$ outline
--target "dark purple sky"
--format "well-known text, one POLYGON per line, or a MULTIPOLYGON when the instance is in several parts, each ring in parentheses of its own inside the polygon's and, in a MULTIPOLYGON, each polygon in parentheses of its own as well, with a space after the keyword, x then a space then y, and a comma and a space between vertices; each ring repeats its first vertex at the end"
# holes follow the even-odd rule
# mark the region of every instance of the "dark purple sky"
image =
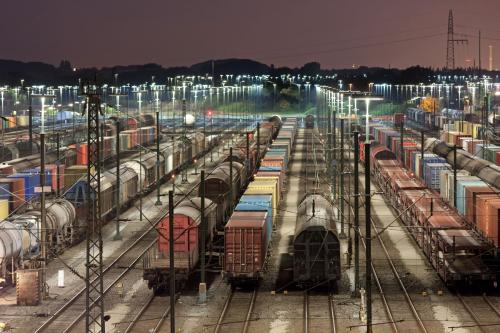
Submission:
MULTIPOLYGON (((500 67, 500 0, 306 0, 119 0, 17 0, 1 2, 0 20, 1 39, 0 58, 9 59, 41 61, 58 64, 61 59, 68 59, 76 66, 106 66, 118 64, 138 64, 153 62, 167 66, 188 65, 204 60, 234 57, 255 59, 269 64, 295 66, 311 61, 318 61, 326 68, 356 65, 406 67, 415 64, 437 66, 444 66, 448 10, 454 8, 455 31, 476 36, 478 28, 483 30, 483 67, 488 65, 488 44, 493 45, 496 55, 493 67, 500 67)), ((469 46, 456 46, 456 64, 461 67, 468 60, 477 59, 478 39, 470 38, 469 46)))

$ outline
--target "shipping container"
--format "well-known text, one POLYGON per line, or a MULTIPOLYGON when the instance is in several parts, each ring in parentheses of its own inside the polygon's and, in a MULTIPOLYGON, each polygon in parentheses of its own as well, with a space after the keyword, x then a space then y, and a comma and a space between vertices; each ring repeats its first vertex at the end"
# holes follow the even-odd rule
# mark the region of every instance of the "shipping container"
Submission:
POLYGON ((475 225, 476 224, 476 220, 477 198, 478 196, 489 195, 493 198, 497 197, 500 198, 500 190, 489 187, 479 186, 467 186, 465 189, 465 201, 466 199, 465 216, 466 220, 475 225))
POLYGON ((229 281, 233 283, 240 280, 255 280, 261 277, 267 252, 267 248, 266 239, 268 239, 266 232, 266 221, 264 216, 259 220, 244 220, 230 219, 225 227, 224 252, 224 267, 225 273, 229 281))
POLYGON ((272 195, 242 195, 238 204, 235 209, 235 211, 260 211, 264 210, 268 212, 268 217, 271 222, 272 227, 275 223, 273 211, 273 200, 272 195))
POLYGON ((0 221, 4 220, 5 219, 9 216, 9 201, 6 199, 0 199, 0 221))
POLYGON ((255 194, 265 194, 273 196, 273 220, 276 220, 277 211, 280 200, 280 194, 278 191, 278 181, 254 181, 249 184, 245 193, 246 195, 255 194))
POLYGON ((39 196, 39 193, 35 193, 35 188, 40 186, 40 179, 39 174, 31 173, 17 173, 15 174, 7 177, 12 179, 16 178, 17 179, 21 178, 24 179, 24 183, 25 189, 24 187, 25 199, 26 201, 30 201, 39 196))
POLYGON ((480 186, 485 187, 485 188, 489 186, 484 182, 480 180, 458 180, 457 183, 457 199, 456 197, 457 206, 456 208, 461 215, 465 215, 466 195, 466 188, 470 186, 474 186, 475 187, 480 186))
POLYGON ((0 198, 4 199, 8 199, 10 204, 10 211, 14 211, 21 207, 25 202, 25 182, 24 178, 0 178, 0 189, 3 185, 7 186, 3 189, 7 189, 8 192, 0 192, 0 198))

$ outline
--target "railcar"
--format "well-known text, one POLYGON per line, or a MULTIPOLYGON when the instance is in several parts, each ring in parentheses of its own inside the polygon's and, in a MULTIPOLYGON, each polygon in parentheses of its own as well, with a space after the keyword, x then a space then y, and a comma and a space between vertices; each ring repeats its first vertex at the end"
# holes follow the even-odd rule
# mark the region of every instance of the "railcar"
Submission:
POLYGON ((341 278, 340 261, 340 244, 337 233, 336 226, 336 219, 334 215, 332 203, 324 195, 311 193, 305 195, 303 199, 299 203, 295 230, 293 240, 293 271, 294 281, 300 286, 307 287, 325 284, 327 285, 335 282, 341 278))

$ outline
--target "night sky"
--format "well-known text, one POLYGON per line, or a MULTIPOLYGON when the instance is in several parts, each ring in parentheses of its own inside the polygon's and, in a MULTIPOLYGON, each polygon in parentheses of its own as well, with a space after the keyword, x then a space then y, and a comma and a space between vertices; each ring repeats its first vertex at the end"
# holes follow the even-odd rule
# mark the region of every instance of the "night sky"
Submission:
POLYGON ((253 59, 278 66, 297 66, 309 61, 319 61, 323 68, 343 68, 355 65, 405 67, 416 64, 428 66, 443 66, 445 62, 445 50, 448 10, 454 8, 455 31, 469 35, 469 46, 456 46, 456 66, 463 66, 478 58, 477 30, 481 29, 483 34, 483 68, 488 66, 488 45, 493 45, 496 55, 493 67, 500 67, 500 0, 351 0, 347 1, 329 0, 197 0, 17 0, 2 1, 0 19, 1 39, 0 58, 27 61, 40 61, 56 64, 62 59, 68 59, 77 67, 137 64, 152 62, 167 66, 188 65, 205 60, 235 57, 253 59))

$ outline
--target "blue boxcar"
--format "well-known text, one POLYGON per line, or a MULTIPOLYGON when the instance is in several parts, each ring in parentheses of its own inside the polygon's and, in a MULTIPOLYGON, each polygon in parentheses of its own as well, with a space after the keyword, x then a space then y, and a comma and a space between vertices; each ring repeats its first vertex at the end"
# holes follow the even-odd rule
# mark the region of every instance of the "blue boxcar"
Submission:
MULTIPOLYGON (((52 174, 50 170, 45 170, 45 186, 51 186, 52 188, 52 174)), ((38 168, 34 169, 27 169, 23 171, 19 172, 21 173, 26 174, 34 174, 38 176, 36 177, 40 177, 41 172, 42 171, 38 168)), ((40 179, 38 182, 41 183, 40 179)))
POLYGON ((40 185, 40 178, 38 173, 19 173, 12 175, 8 176, 8 178, 20 178, 24 179, 25 187, 25 200, 28 201, 34 199, 34 198, 39 196, 39 193, 35 193, 35 187, 41 186, 40 185))
POLYGON ((266 219, 267 227, 267 232, 270 238, 271 236, 274 222, 273 219, 272 199, 272 195, 252 195, 246 194, 241 197, 239 202, 235 210, 238 211, 267 211, 268 213, 266 219))

